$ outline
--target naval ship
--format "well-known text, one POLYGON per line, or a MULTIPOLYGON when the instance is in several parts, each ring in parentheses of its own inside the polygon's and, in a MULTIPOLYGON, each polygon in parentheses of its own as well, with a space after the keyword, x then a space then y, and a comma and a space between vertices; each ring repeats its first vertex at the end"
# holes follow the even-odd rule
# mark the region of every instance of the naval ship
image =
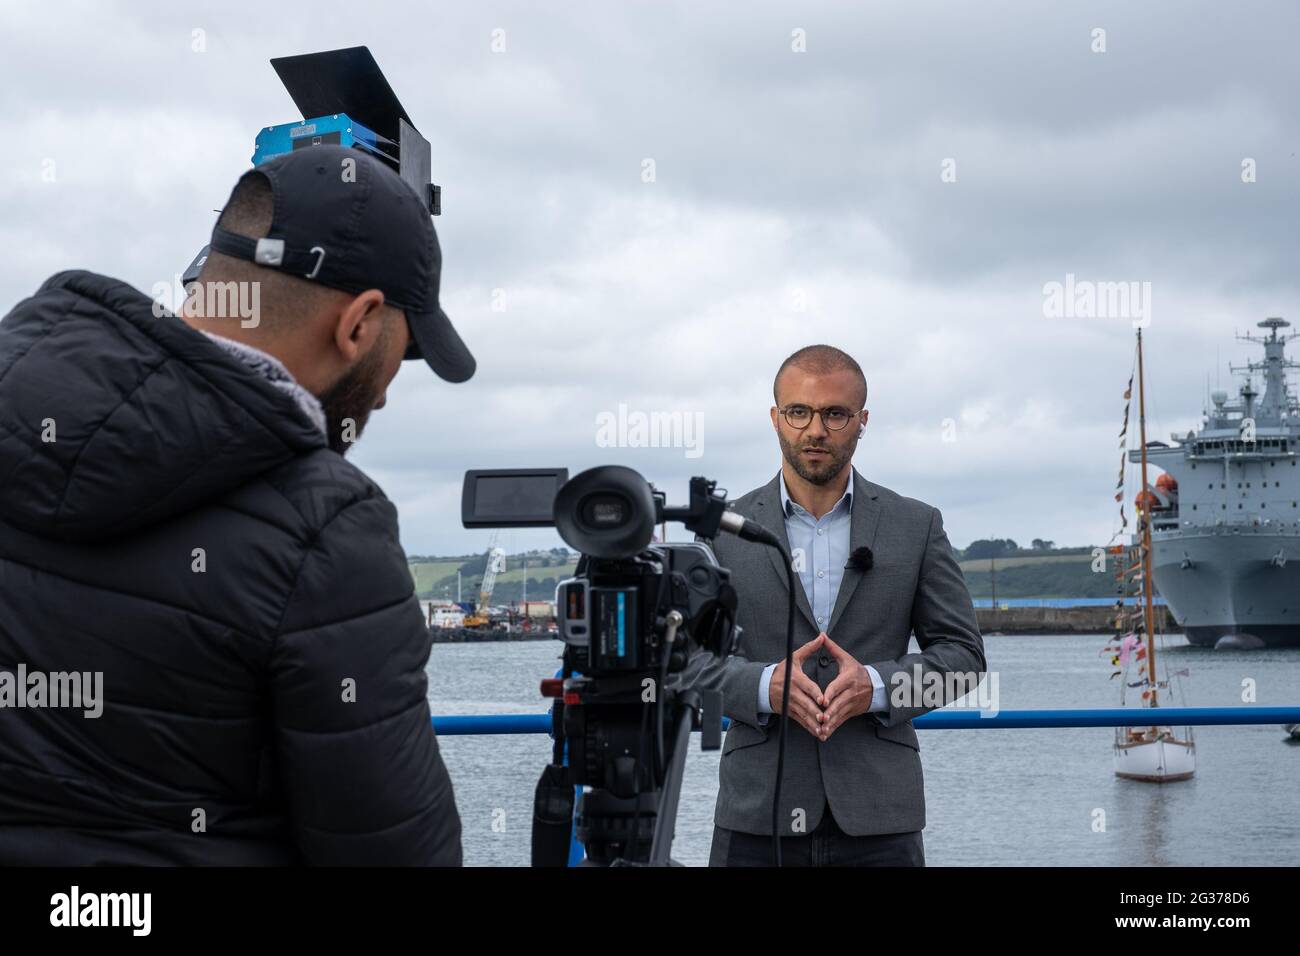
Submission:
MULTIPOLYGON (((1246 376, 1235 401, 1224 391, 1214 391, 1201 428, 1172 438, 1173 443, 1147 442, 1147 460, 1165 472, 1144 493, 1151 520, 1152 580, 1192 645, 1247 648, 1300 645, 1300 466, 1296 463, 1300 440, 1300 403, 1288 384, 1287 371, 1300 365, 1285 358, 1285 345, 1299 334, 1283 332, 1291 323, 1275 316, 1258 323, 1266 335, 1242 335, 1237 338, 1264 346, 1264 360, 1231 369, 1246 376), (1264 385, 1262 395, 1253 387, 1257 374, 1264 385)), ((1141 449, 1130 449, 1129 461, 1140 461, 1141 449)))

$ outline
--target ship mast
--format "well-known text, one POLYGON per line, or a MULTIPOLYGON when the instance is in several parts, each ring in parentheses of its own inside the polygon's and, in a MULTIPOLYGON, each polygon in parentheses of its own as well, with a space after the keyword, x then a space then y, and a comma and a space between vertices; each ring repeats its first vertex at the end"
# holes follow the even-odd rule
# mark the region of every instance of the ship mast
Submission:
POLYGON ((1150 706, 1158 706, 1155 661, 1154 623, 1151 564, 1150 565, 1151 540, 1148 474, 1147 469, 1147 447, 1145 427, 1144 376, 1143 365, 1142 334, 1140 327, 1137 331, 1137 346, 1139 397, 1139 436, 1141 451, 1141 491, 1140 495, 1142 526, 1142 561, 1145 639, 1147 647, 1148 676, 1150 691, 1150 706))

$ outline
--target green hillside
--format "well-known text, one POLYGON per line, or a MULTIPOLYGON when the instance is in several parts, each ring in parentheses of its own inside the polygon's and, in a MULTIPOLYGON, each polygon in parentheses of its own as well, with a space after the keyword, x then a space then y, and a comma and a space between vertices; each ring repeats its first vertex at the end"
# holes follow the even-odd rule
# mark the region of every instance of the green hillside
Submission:
MULTIPOLYGON (((428 556, 411 556, 409 565, 419 597, 426 599, 455 600, 457 591, 457 570, 461 576, 460 593, 463 601, 476 601, 486 563, 486 554, 459 558, 443 558, 428 556)), ((559 580, 571 576, 576 567, 577 555, 557 549, 551 551, 527 552, 527 596, 529 600, 553 600, 555 588, 559 580)), ((497 575, 491 603, 502 604, 522 600, 524 592, 524 555, 506 555, 506 570, 497 575)))
MULTIPOLYGON (((1040 598, 1109 597, 1114 595, 1113 574, 1092 572, 1093 551, 1092 547, 1056 548, 1049 542, 1035 542, 1041 546, 1022 550, 1012 540, 975 542, 968 548, 954 550, 972 597, 992 598, 995 578, 998 598, 1040 598)), ((452 557, 410 556, 410 567, 420 598, 456 599, 456 572, 460 569, 462 600, 475 601, 486 561, 486 554, 452 557)), ((552 600, 557 582, 573 574, 578 556, 563 549, 528 552, 528 600, 552 600)), ((492 603, 507 603, 520 600, 523 594, 523 555, 507 555, 505 572, 498 575, 492 603)))
POLYGON ((1092 554, 1088 553, 1076 556, 1049 556, 994 559, 992 571, 989 560, 966 561, 960 563, 971 597, 992 598, 995 578, 997 598, 1039 598, 1112 597, 1116 591, 1113 573, 1096 573, 1092 571, 1092 554))

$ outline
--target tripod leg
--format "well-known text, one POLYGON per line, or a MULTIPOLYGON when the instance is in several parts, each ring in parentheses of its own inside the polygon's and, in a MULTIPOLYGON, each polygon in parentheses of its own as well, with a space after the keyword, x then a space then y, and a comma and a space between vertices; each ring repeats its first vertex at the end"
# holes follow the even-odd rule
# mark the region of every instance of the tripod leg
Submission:
POLYGON ((684 775, 685 758, 688 751, 698 697, 692 692, 683 692, 678 700, 672 733, 673 745, 672 757, 661 791, 649 861, 650 866, 670 866, 671 847, 675 832, 675 822, 684 775))

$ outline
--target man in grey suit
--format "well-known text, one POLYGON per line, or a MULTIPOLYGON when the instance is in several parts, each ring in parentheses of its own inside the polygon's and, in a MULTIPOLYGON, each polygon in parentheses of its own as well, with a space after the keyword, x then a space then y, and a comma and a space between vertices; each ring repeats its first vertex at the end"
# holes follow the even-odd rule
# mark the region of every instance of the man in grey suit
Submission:
MULTIPOLYGON (((911 719, 974 690, 987 667, 972 602, 936 508, 866 480, 850 464, 868 419, 865 378, 856 360, 832 346, 814 345, 790 355, 777 372, 771 416, 784 458, 780 474, 728 506, 765 526, 788 545, 797 579, 794 670, 791 674, 785 761, 779 813, 784 865, 924 865, 925 806, 919 744, 911 719), (913 632, 922 653, 906 653, 913 632)), ((723 749, 710 865, 769 865, 772 861, 772 814, 785 663, 788 584, 781 558, 775 550, 728 537, 711 542, 739 595, 737 622, 744 630, 736 654, 723 659, 697 653, 684 673, 683 684, 722 691, 724 712, 732 719, 723 749)))

